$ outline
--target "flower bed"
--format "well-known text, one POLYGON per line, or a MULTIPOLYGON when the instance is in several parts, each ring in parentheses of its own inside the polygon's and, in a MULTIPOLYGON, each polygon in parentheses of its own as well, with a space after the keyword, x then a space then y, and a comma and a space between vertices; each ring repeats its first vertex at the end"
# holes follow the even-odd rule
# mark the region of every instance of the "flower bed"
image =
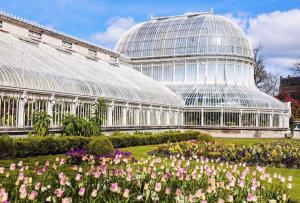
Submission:
POLYGON ((265 168, 259 167, 252 171, 244 164, 234 165, 227 163, 219 163, 205 159, 199 159, 195 156, 188 159, 178 156, 172 156, 166 159, 164 158, 150 157, 146 160, 142 160, 137 162, 131 162, 125 154, 118 152, 111 157, 100 157, 97 165, 93 158, 81 165, 75 165, 71 167, 72 171, 64 171, 68 167, 65 163, 65 159, 58 159, 53 163, 47 162, 43 165, 36 163, 34 167, 29 167, 20 162, 17 164, 12 163, 9 169, 0 168, 0 202, 28 202, 32 201, 45 202, 62 202, 66 203, 75 202, 199 202, 203 203, 212 202, 278 202, 290 202, 289 192, 292 186, 292 177, 286 178, 277 174, 270 174, 265 172, 265 168))
POLYGON ((224 162, 241 163, 246 163, 252 165, 262 165, 267 166, 269 165, 279 167, 300 168, 300 141, 272 141, 274 142, 260 143, 249 146, 247 146, 236 144, 230 144, 219 142, 189 142, 171 143, 159 145, 153 153, 158 154, 165 156, 175 155, 179 154, 188 157, 195 155, 199 157, 203 156, 208 158, 217 159, 224 162))

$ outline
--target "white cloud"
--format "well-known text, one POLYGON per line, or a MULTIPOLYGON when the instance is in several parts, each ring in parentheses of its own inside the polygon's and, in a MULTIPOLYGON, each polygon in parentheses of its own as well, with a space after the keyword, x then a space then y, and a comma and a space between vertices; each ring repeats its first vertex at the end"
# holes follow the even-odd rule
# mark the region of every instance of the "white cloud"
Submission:
POLYGON ((284 12, 277 11, 265 14, 258 15, 256 18, 249 18, 249 26, 247 30, 247 33, 250 39, 254 46, 260 44, 261 44, 264 50, 264 53, 270 56, 279 56, 283 57, 292 56, 296 57, 296 56, 300 55, 300 9, 295 9, 284 12))
POLYGON ((114 17, 110 19, 107 22, 108 27, 107 28, 105 31, 92 34, 91 39, 92 37, 92 41, 94 41, 106 47, 110 48, 114 48, 118 40, 122 35, 125 32, 131 27, 136 24, 136 23, 133 18, 130 17, 126 18, 118 17, 114 17))
POLYGON ((247 34, 254 47, 261 44, 263 53, 266 58, 266 65, 268 69, 276 69, 283 73, 287 73, 291 67, 292 68, 295 63, 298 56, 300 56, 300 9, 294 9, 282 12, 278 11, 273 12, 259 15, 255 18, 249 18, 249 25, 246 31, 247 34))
POLYGON ((290 69, 293 68, 294 65, 297 61, 297 59, 292 57, 267 57, 265 60, 265 64, 268 71, 272 71, 274 73, 289 73, 290 69))
POLYGON ((241 12, 237 12, 239 13, 235 16, 230 13, 225 14, 224 16, 230 19, 237 24, 244 30, 246 30, 246 29, 248 25, 249 18, 247 13, 241 12))
POLYGON ((293 67, 297 59, 300 55, 300 9, 294 9, 287 11, 276 11, 269 13, 264 13, 259 15, 255 17, 249 18, 247 14, 243 13, 238 13, 237 15, 233 15, 229 13, 224 15, 229 18, 238 24, 243 28, 251 42, 253 47, 262 46, 262 54, 264 55, 265 59, 266 66, 269 71, 280 72, 281 74, 285 74, 289 73, 289 69, 293 67))

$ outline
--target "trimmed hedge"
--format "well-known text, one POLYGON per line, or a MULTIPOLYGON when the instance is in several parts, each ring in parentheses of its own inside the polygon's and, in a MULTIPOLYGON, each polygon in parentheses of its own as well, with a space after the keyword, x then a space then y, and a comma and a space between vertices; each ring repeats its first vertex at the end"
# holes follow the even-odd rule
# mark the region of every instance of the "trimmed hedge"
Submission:
POLYGON ((103 137, 96 137, 91 140, 87 146, 87 148, 88 154, 95 155, 103 155, 112 154, 114 152, 114 148, 109 138, 105 136, 101 136, 103 137))
POLYGON ((15 157, 23 157, 43 155, 49 155, 62 154, 73 148, 73 149, 86 148, 87 144, 90 142, 91 138, 84 137, 78 136, 63 136, 55 137, 49 136, 45 137, 33 136, 34 137, 23 138, 19 138, 14 140, 15 146, 15 150, 16 152, 15 157))
POLYGON ((182 132, 178 131, 168 131, 170 132, 165 132, 152 134, 148 133, 139 133, 139 132, 132 135, 128 133, 119 133, 113 134, 109 137, 112 143, 115 148, 120 148, 134 146, 152 145, 170 142, 186 141, 191 140, 197 139, 198 137, 201 133, 194 131, 186 131, 182 132))
MULTIPOLYGON (((2 136, 0 139, 0 149, 10 149, 10 153, 6 154, 7 150, 0 150, 0 158, 23 157, 43 155, 49 155, 62 154, 66 152, 71 149, 79 149, 83 148, 87 149, 87 146, 94 137, 70 136, 56 136, 58 137, 50 136, 43 137, 39 136, 34 136, 25 138, 21 138, 11 139, 6 136, 2 136)), ((108 137, 112 144, 114 148, 120 148, 134 146, 151 145, 164 143, 171 142, 175 142, 191 140, 195 140, 202 134, 198 132, 194 131, 187 131, 183 132, 175 131, 167 131, 169 132, 155 133, 145 133, 137 132, 133 134, 117 132, 112 135, 108 137)))

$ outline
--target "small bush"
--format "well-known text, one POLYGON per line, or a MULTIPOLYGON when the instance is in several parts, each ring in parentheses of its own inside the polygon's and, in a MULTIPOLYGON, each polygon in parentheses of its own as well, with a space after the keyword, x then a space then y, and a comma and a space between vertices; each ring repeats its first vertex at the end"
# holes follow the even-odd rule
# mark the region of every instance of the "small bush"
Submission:
POLYGON ((93 121, 89 120, 73 115, 66 115, 62 121, 63 132, 64 135, 68 136, 72 135, 73 136, 95 136, 99 134, 100 134, 100 126, 99 126, 93 121))
POLYGON ((114 149, 112 144, 108 137, 102 136, 104 137, 97 137, 93 138, 87 146, 87 150, 89 154, 96 155, 104 155, 113 153, 114 149))
POLYGON ((13 157, 15 154, 15 150, 14 143, 12 138, 6 135, 0 137, 0 158, 6 158, 13 157))
POLYGON ((45 136, 49 134, 49 128, 51 120, 51 116, 47 114, 48 113, 43 111, 41 112, 35 112, 34 115, 33 124, 35 133, 40 136, 45 136))
POLYGON ((214 142, 215 141, 213 137, 211 135, 204 133, 200 133, 197 137, 197 141, 200 142, 214 142))

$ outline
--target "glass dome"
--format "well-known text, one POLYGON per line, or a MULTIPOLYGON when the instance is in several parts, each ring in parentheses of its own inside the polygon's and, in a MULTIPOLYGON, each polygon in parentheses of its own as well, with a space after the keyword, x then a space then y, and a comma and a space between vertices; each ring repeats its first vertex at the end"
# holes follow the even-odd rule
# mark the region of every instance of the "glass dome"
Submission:
POLYGON ((233 22, 227 18, 209 13, 202 13, 204 14, 179 16, 153 19, 143 23, 141 23, 128 30, 121 38, 117 44, 116 49, 115 50, 127 57, 134 59, 139 58, 170 56, 191 55, 234 55, 252 58, 253 56, 252 48, 242 29, 233 22))
POLYGON ((245 34, 239 26, 227 18, 209 13, 201 13, 197 14, 156 18, 137 25, 127 31, 119 41, 116 48, 124 57, 132 59, 130 61, 133 68, 155 79, 170 88, 183 99, 186 107, 222 107, 241 108, 264 109, 275 109, 286 110, 284 104, 268 95, 259 91, 256 87, 254 81, 253 51, 250 43, 245 34))
POLYGON ((82 96, 95 97, 103 96, 105 98, 124 101, 135 102, 173 106, 182 106, 182 101, 177 95, 167 88, 152 79, 125 66, 116 66, 100 60, 99 61, 91 60, 78 53, 65 53, 46 43, 41 43, 38 45, 34 45, 19 39, 13 35, 4 32, 0 32, 0 86, 5 87, 28 90, 34 90, 38 92, 50 92, 82 96))

